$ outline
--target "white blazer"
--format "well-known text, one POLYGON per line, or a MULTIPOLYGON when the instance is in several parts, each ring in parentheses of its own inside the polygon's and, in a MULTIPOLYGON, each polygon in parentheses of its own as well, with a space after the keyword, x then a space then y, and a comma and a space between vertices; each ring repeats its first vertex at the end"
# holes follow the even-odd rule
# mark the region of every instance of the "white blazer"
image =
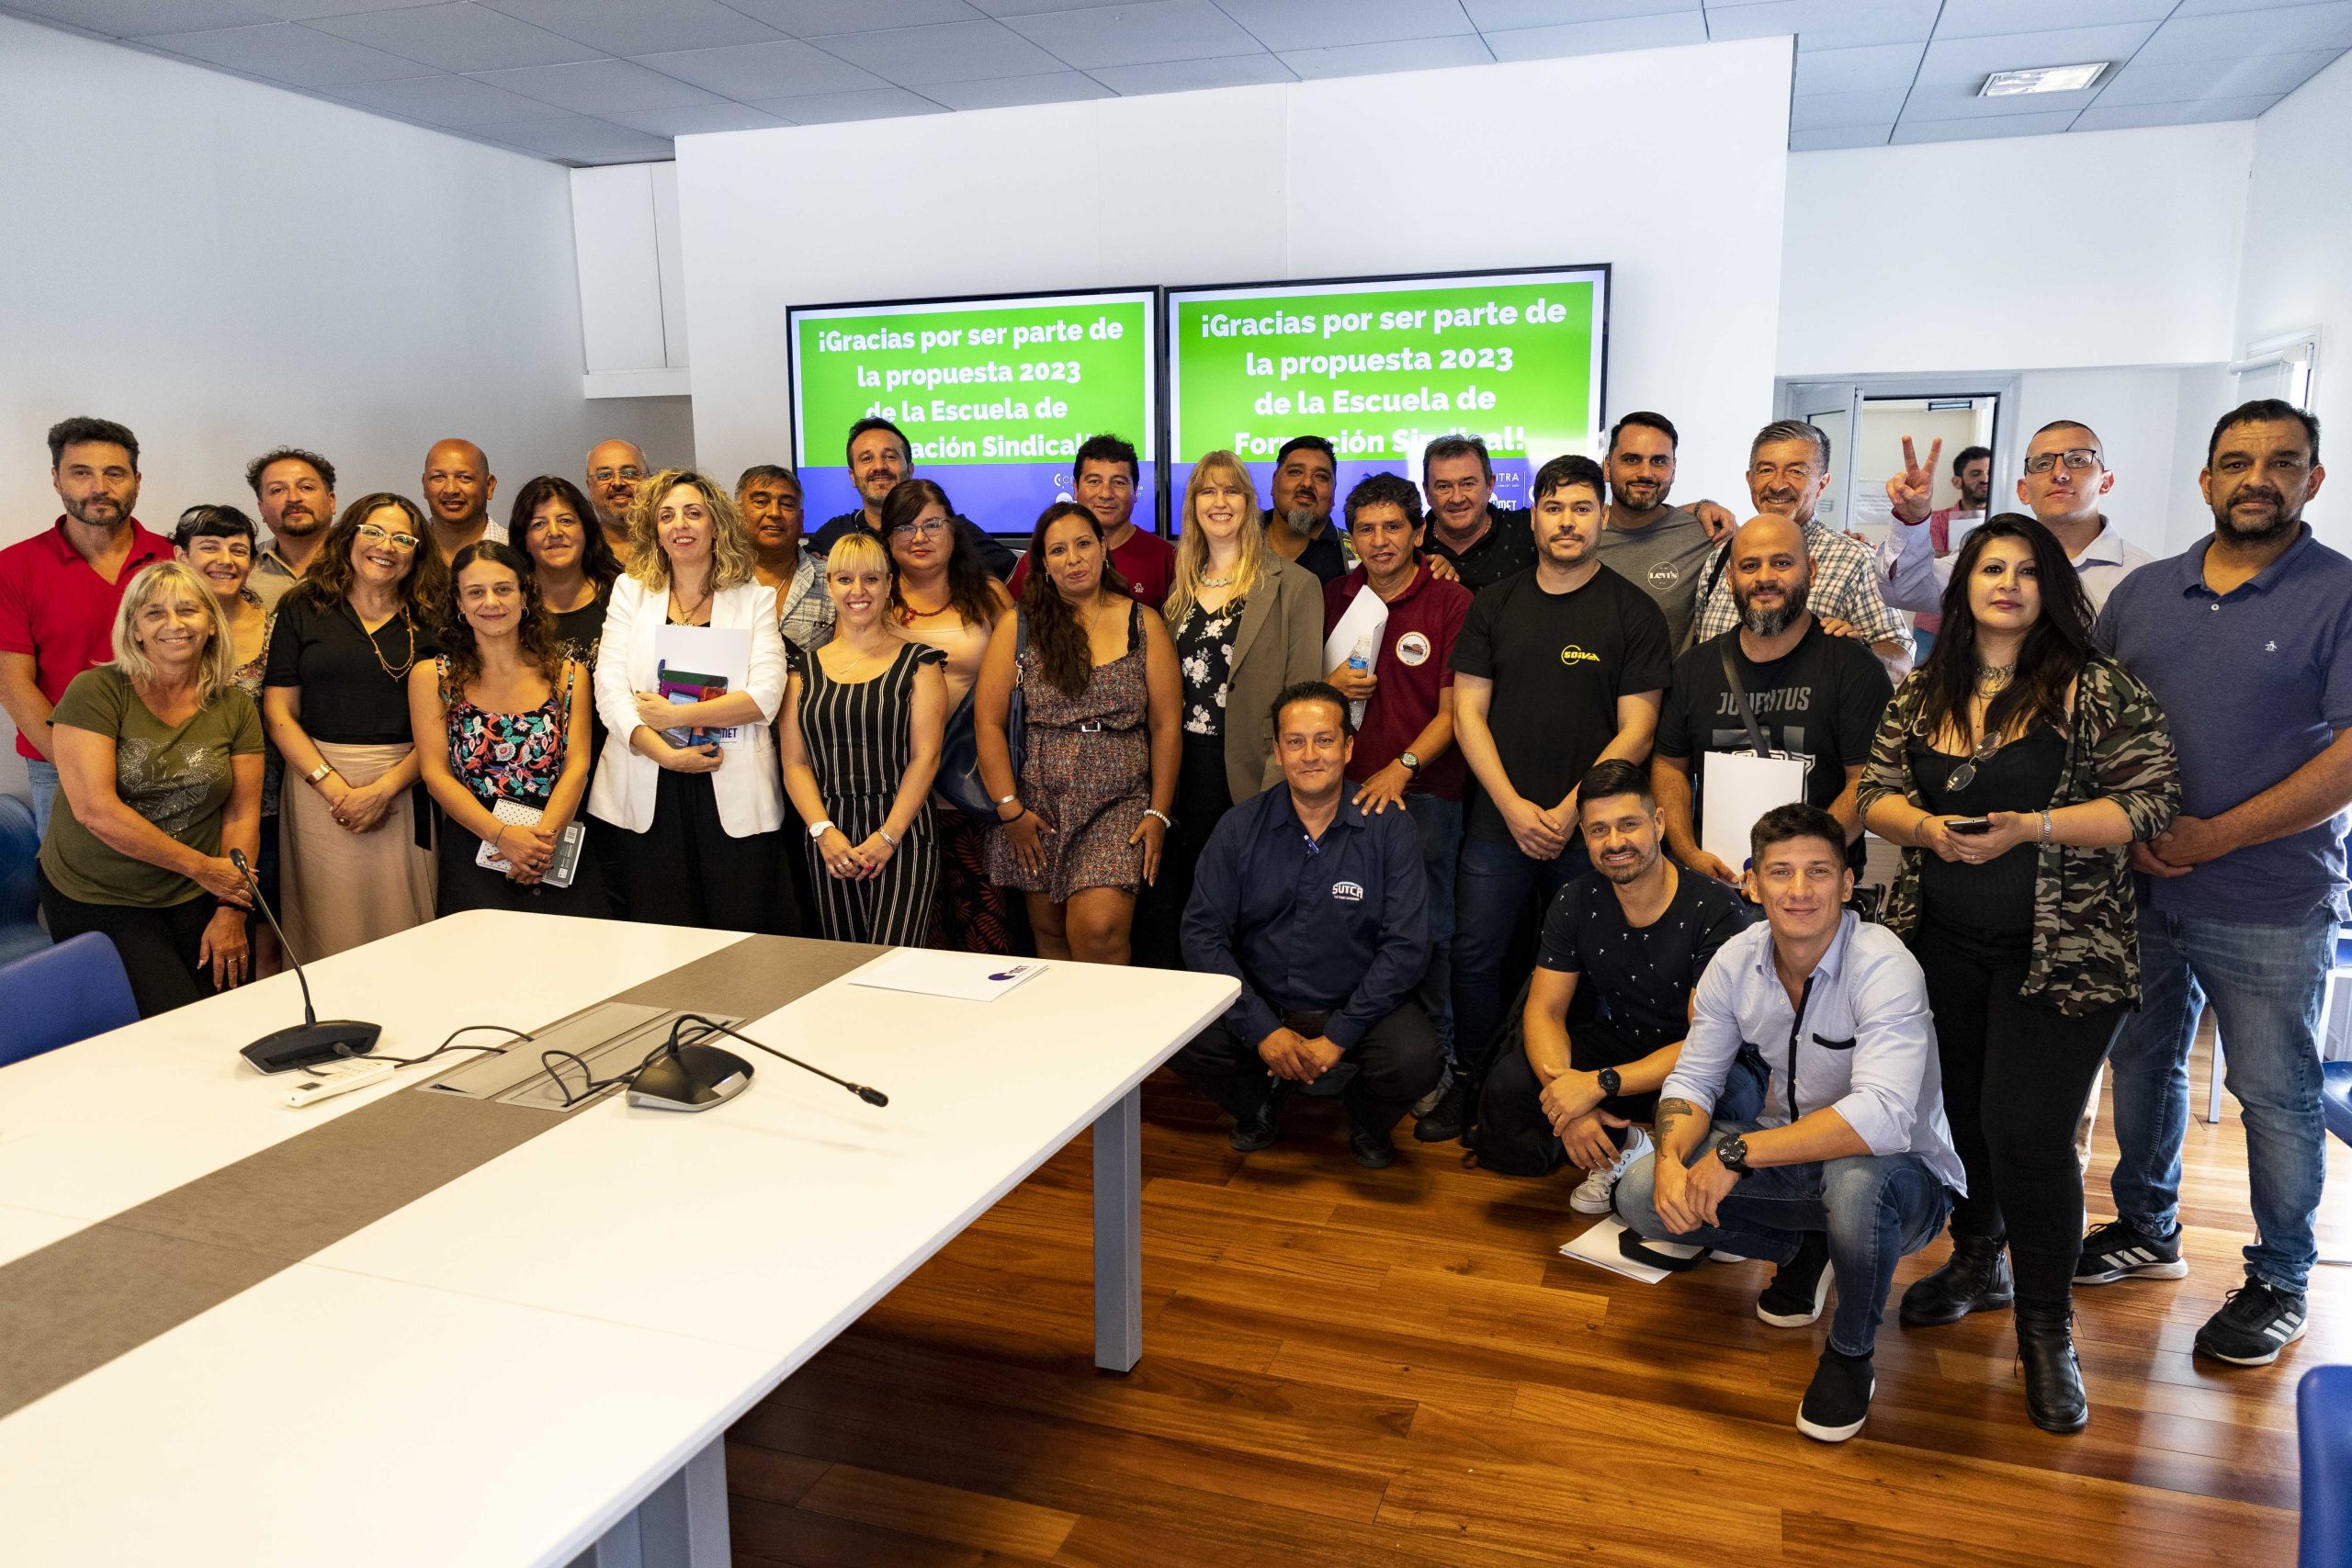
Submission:
MULTIPOLYGON (((592 815, 637 833, 651 826, 661 767, 629 744, 639 724, 633 693, 653 690, 657 680, 656 634, 668 616, 667 590, 652 590, 633 577, 623 576, 612 591, 594 671, 595 706, 610 730, 593 781, 588 807, 592 815)), ((716 804, 725 831, 736 838, 778 829, 783 815, 781 775, 772 727, 784 697, 787 671, 774 590, 754 581, 720 591, 713 597, 711 626, 748 629, 752 635, 748 687, 763 717, 741 744, 723 749, 723 764, 712 776, 716 804)))

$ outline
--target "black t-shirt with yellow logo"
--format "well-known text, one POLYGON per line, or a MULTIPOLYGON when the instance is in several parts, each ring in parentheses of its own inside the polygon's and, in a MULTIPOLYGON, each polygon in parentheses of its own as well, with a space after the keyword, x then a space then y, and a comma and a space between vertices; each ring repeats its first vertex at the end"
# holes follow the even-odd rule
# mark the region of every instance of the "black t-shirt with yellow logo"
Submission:
MULTIPOLYGON (((1542 807, 1555 806, 1577 784, 1618 731, 1617 700, 1626 694, 1663 691, 1670 682, 1671 662, 1666 618, 1649 594, 1605 566, 1581 587, 1562 595, 1543 591, 1532 570, 1509 576, 1478 593, 1457 638, 1452 663, 1455 672, 1493 682, 1487 720, 1506 773, 1520 795, 1542 807)), ((1465 832, 1491 842, 1510 840, 1504 820, 1483 789, 1473 784, 1465 832)))

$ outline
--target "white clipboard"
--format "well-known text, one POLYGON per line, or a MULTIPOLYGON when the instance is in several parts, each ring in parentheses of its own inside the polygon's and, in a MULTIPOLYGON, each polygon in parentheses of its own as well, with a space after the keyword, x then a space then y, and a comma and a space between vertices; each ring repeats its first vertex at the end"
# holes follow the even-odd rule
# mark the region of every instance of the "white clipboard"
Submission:
MULTIPOLYGON (((1326 639, 1323 670, 1334 671, 1362 649, 1367 659, 1367 667, 1376 665, 1379 646, 1388 617, 1388 606, 1366 581, 1326 639)), ((1351 702, 1351 724, 1362 726, 1366 701, 1351 702)))
POLYGON ((1808 762, 1804 758, 1776 755, 1761 757, 1744 752, 1704 752, 1701 759, 1701 847, 1736 873, 1747 870, 1750 858, 1750 832, 1757 820, 1770 809, 1804 799, 1808 762))

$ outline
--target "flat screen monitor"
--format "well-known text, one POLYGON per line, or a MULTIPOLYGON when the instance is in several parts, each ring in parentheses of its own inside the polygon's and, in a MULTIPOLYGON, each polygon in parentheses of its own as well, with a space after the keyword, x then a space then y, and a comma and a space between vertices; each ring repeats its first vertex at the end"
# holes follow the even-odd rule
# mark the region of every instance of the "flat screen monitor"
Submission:
POLYGON ((1264 506, 1278 451, 1294 435, 1318 434, 1333 444, 1338 468, 1333 516, 1340 519, 1348 489, 1372 471, 1393 470, 1419 484, 1422 448, 1435 436, 1461 432, 1484 437, 1495 469, 1496 504, 1524 507, 1533 470, 1552 457, 1576 452, 1597 457, 1602 418, 1609 266, 1600 265, 1180 288, 1167 290, 1170 531, 1181 525, 1183 491, 1194 460, 1212 449, 1234 450, 1249 467, 1264 506))
POLYGON ((907 434, 918 475, 939 482, 958 512, 990 532, 1025 536, 1046 504, 1071 495, 1073 454, 1082 438, 1108 432, 1132 442, 1141 457, 1136 521, 1148 529, 1157 486, 1158 404, 1155 290, 1141 288, 797 307, 787 311, 794 462, 803 481, 808 530, 863 504, 845 460, 847 432, 861 417, 886 417, 907 434))

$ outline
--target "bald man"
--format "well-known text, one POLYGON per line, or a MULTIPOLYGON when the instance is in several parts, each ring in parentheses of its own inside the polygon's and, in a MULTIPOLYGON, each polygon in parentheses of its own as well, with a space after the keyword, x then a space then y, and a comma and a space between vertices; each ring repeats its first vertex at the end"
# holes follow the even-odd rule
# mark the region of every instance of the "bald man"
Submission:
POLYGON ((645 455, 636 443, 617 438, 601 442, 589 452, 586 469, 587 491, 600 525, 621 559, 628 559, 628 514, 638 486, 651 471, 645 455))
POLYGON ((428 451, 421 481, 433 542, 446 565, 464 547, 486 538, 507 543, 507 529, 490 519, 489 510, 497 481, 481 447, 463 438, 447 438, 435 443, 428 451))
MULTIPOLYGON (((1845 830, 1849 864, 1859 871, 1862 862, 1861 823, 1855 791, 1893 685, 1882 661, 1858 638, 1827 635, 1807 605, 1814 574, 1805 530, 1790 516, 1768 513, 1746 522, 1733 536, 1724 573, 1738 617, 1737 626, 1681 654, 1659 716, 1652 756, 1652 785, 1666 823, 1666 845, 1678 862, 1693 872, 1736 886, 1743 868, 1700 843, 1694 796, 1704 792, 1710 754, 1720 773, 1736 754, 1755 755, 1758 732, 1771 756, 1801 758, 1805 765, 1803 800, 1828 811, 1845 830), (1726 665, 1736 670, 1744 699, 1734 694, 1726 665)), ((1747 843, 1747 824, 1741 824, 1736 843, 1747 843)))

